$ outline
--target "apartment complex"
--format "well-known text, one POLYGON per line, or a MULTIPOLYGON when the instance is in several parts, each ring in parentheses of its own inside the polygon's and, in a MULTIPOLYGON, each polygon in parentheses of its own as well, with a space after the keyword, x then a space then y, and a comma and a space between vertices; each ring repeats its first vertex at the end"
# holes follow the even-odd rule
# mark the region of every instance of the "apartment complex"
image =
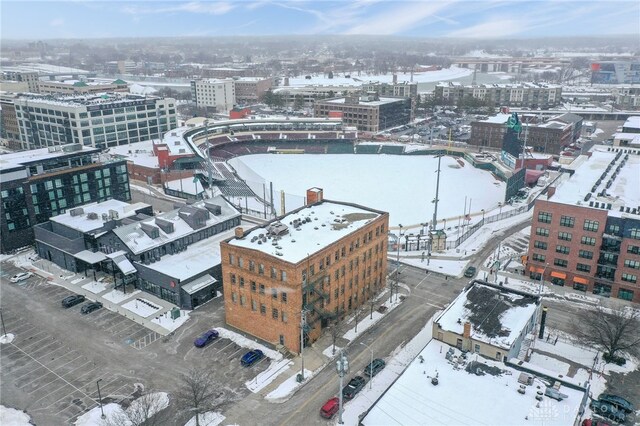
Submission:
POLYGON ((234 80, 230 78, 226 79, 210 79, 192 80, 191 85, 192 99, 198 108, 205 108, 220 113, 231 110, 236 102, 236 98, 234 80))
POLYGON ((572 176, 550 192, 547 199, 541 198, 535 203, 531 232, 527 267, 531 278, 548 280, 558 286, 571 286, 576 290, 633 301, 640 302, 640 199, 636 190, 640 165, 640 151, 636 149, 610 147, 597 149, 577 158, 571 166, 572 176))
POLYGON ((261 101, 264 95, 272 86, 273 82, 271 78, 249 77, 240 77, 234 78, 235 94, 235 103, 243 105, 248 105, 255 104, 261 101))
POLYGON ((358 130, 374 132, 406 124, 410 122, 413 116, 412 103, 412 98, 399 98, 381 97, 374 95, 361 96, 356 93, 343 98, 328 99, 315 102, 314 107, 315 117, 341 117, 344 125, 357 127, 358 130))
POLYGON ((385 97, 410 97, 415 98, 418 94, 418 84, 411 82, 397 82, 397 76, 394 74, 392 83, 383 83, 375 82, 364 84, 361 89, 363 93, 367 93, 374 92, 378 94, 378 96, 385 97))
POLYGON ((562 86, 558 85, 529 83, 517 84, 495 84, 463 85, 457 82, 445 82, 437 84, 434 91, 434 97, 441 102, 448 102, 455 105, 463 99, 470 97, 485 101, 490 105, 497 107, 504 106, 538 108, 549 108, 560 104, 562 93, 562 86))
POLYGON ((0 155, 1 206, 0 214, 1 252, 7 252, 34 243, 33 226, 48 221, 50 217, 63 213, 69 209, 91 202, 113 199, 124 201, 131 200, 126 161, 101 157, 97 148, 86 147, 79 144, 74 144, 0 155))
POLYGON ((176 113, 175 100, 170 98, 146 97, 120 93, 70 96, 59 95, 23 95, 14 99, 15 110, 20 132, 20 139, 23 145, 31 149, 75 143, 93 147, 104 148, 161 137, 164 132, 176 127, 176 113))
MULTIPOLYGON (((577 141, 582 131, 582 117, 570 113, 566 113, 550 118, 545 123, 535 123, 535 118, 530 116, 520 118, 524 123, 520 137, 533 152, 558 155, 566 148, 577 141)), ((501 148, 506 130, 506 124, 511 114, 498 114, 483 120, 473 121, 471 125, 471 135, 468 143, 475 146, 497 148, 501 148)))
POLYGON ((353 204, 324 200, 322 189, 314 188, 307 191, 307 205, 265 225, 248 230, 236 228, 236 236, 221 243, 221 252, 226 321, 230 325, 275 345, 281 345, 296 353, 301 351, 301 327, 306 345, 318 339, 326 327, 367 303, 385 284, 387 262, 386 253, 389 214, 353 204))
MULTIPOLYGON (((38 93, 39 73, 35 71, 28 71, 12 70, 10 71, 2 71, 2 79, 11 82, 26 83, 27 90, 32 93, 38 93)), ((2 90, 7 90, 10 88, 5 88, 2 90)))
POLYGON ((20 141, 20 131, 14 105, 14 100, 17 95, 10 93, 0 93, 0 136, 6 141, 9 148, 17 150, 26 149, 20 141))
POLYGON ((240 214, 225 198, 218 196, 211 199, 181 206, 174 210, 153 216, 152 206, 142 203, 128 204, 115 199, 86 205, 67 211, 35 227, 36 251, 40 257, 48 259, 63 268, 77 273, 101 271, 113 276, 116 287, 131 285, 186 309, 193 309, 213 298, 221 287, 221 273, 219 244, 222 235, 228 237, 224 232, 240 224, 240 214))

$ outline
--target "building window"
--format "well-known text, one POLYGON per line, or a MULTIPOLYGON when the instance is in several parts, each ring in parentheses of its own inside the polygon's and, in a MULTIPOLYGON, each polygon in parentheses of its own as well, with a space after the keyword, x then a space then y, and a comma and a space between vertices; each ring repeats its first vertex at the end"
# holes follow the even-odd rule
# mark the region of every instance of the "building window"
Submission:
POLYGON ((630 230, 630 238, 635 239, 640 239, 640 229, 636 228, 634 228, 630 230))
POLYGON ((534 253, 532 257, 533 260, 539 262, 543 262, 546 260, 546 256, 536 253, 534 253))
POLYGON ((564 267, 566 268, 568 264, 567 260, 555 258, 554 260, 554 264, 555 266, 564 267))
POLYGON ((260 275, 264 275, 264 265, 260 263, 259 265, 258 272, 260 275))
POLYGON ((556 248, 556 252, 558 253, 565 254, 569 254, 570 250, 569 247, 560 245, 557 245, 556 248))
POLYGON ((622 281, 624 281, 632 283, 636 283, 637 281, 637 276, 635 275, 630 274, 626 273, 622 273, 621 278, 622 281))
POLYGON ((278 313, 278 309, 274 308, 272 308, 272 318, 277 320, 279 316, 278 313))
POLYGON ((272 289, 271 292, 272 293, 272 297, 273 299, 277 299, 278 297, 278 293, 276 289, 272 289))
POLYGON ((240 304, 241 306, 245 306, 246 302, 246 296, 242 295, 240 297, 240 304))
POLYGON ((236 275, 232 273, 231 272, 230 277, 231 284, 236 284, 236 275))
POLYGON ((265 285, 263 284, 259 284, 259 293, 264 295, 265 293, 265 285))
POLYGON ((578 263, 577 262, 576 269, 577 271, 584 272, 590 272, 591 268, 591 266, 586 264, 578 263))
POLYGON ((620 226, 618 225, 610 224, 608 227, 608 231, 606 231, 610 234, 618 235, 620 231, 620 226))
POLYGON ((627 253, 636 254, 640 254, 640 246, 630 245, 628 245, 627 248, 627 253))
POLYGON ((252 311, 256 311, 257 309, 257 302, 256 300, 252 300, 252 311))
POLYGON ((587 259, 592 259, 593 257, 593 252, 591 251, 583 250, 579 250, 579 257, 587 259))
POLYGON ((237 294, 234 292, 232 292, 232 302, 235 303, 237 302, 237 294))
POLYGON ((256 283, 255 281, 251 281, 251 290, 252 292, 256 292, 256 283))
POLYGON ((624 264, 625 267, 627 267, 635 269, 640 269, 640 262, 638 261, 627 259, 625 259, 624 264))
POLYGON ((586 219, 584 222, 583 229, 587 231, 595 232, 598 231, 599 226, 599 222, 597 221, 586 219))
POLYGON ((286 282, 287 280, 287 275, 286 271, 282 270, 281 273, 281 281, 286 282))
POLYGON ((584 236, 581 239, 581 243, 585 245, 595 246, 596 244, 596 239, 592 237, 588 237, 584 236))
POLYGON ((233 254, 229 254, 229 263, 230 265, 234 265, 234 256, 233 254))
POLYGON ((562 217, 561 215, 560 226, 569 227, 573 228, 574 227, 575 219, 574 217, 566 216, 563 215, 562 217))
POLYGON ((287 316, 288 316, 286 312, 283 311, 281 315, 281 318, 282 322, 286 323, 287 321, 287 316))
POLYGON ((262 304, 260 306, 260 312, 262 315, 266 315, 266 305, 262 304))
POLYGON ((240 287, 244 287, 245 282, 244 277, 239 277, 239 285, 240 287))
POLYGON ((618 298, 629 301, 633 300, 634 293, 632 290, 628 290, 623 288, 620 288, 618 291, 618 298))
POLYGON ((239 268, 243 268, 244 262, 243 263, 243 259, 244 258, 240 257, 238 259, 238 266, 239 268))
POLYGON ((271 279, 277 279, 277 269, 275 267, 271 267, 270 270, 270 275, 271 279))
POLYGON ((563 232, 559 232, 558 234, 558 238, 559 240, 570 241, 572 240, 572 235, 571 233, 563 232))
POLYGON ((548 237, 549 235, 549 230, 545 228, 541 228, 539 227, 537 228, 536 229, 536 235, 541 236, 548 237))
POLYGON ((552 218, 552 214, 547 212, 539 212, 538 215, 538 222, 545 223, 551 223, 552 218))
POLYGON ((544 250, 548 249, 546 248, 548 247, 546 242, 536 240, 535 242, 534 240, 534 248, 544 250))
POLYGON ((255 270, 255 262, 252 260, 250 260, 249 263, 249 271, 254 272, 255 270))

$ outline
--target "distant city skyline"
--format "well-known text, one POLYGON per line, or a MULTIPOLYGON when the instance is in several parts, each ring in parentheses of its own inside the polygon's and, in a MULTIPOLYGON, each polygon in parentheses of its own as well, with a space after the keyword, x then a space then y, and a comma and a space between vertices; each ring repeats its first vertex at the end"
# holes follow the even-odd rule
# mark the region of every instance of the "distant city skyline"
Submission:
POLYGON ((561 0, 505 1, 476 0, 418 1, 363 0, 341 1, 270 0, 244 1, 121 1, 79 0, 57 1, 4 0, 2 4, 1 35, 2 39, 29 39, 137 37, 240 36, 337 34, 352 35, 388 35, 420 37, 479 38, 527 38, 579 36, 640 35, 640 1, 565 1, 561 0))

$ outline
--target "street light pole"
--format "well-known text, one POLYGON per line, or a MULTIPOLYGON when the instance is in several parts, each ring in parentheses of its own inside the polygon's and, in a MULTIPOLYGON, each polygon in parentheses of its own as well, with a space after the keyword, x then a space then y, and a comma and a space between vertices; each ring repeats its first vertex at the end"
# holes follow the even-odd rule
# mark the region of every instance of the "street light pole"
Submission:
POLYGON ((98 379, 96 383, 97 385, 99 402, 101 413, 101 419, 105 419, 106 417, 103 410, 102 400, 100 390, 99 384, 102 379, 98 379))
POLYGON ((360 344, 365 346, 370 350, 371 354, 371 359, 369 367, 369 374, 370 380, 369 378, 370 389, 372 389, 372 380, 371 380, 373 376, 373 351, 369 345, 367 345, 363 342, 360 343, 360 344))
POLYGON ((544 268, 542 273, 541 273, 539 290, 538 292, 538 296, 540 296, 543 288, 544 281, 543 281, 546 270, 549 265, 549 263, 546 263, 545 268, 544 268))
MULTIPOLYGON (((396 264, 395 277, 396 295, 397 293, 397 288, 399 281, 399 258, 400 248, 402 233, 402 226, 403 225, 399 224, 399 232, 397 242, 397 255, 396 264)), ((389 302, 391 303, 392 302, 393 290, 393 282, 391 286, 390 298, 389 302)))
POLYGON ((301 367, 301 378, 303 382, 304 380, 304 357, 303 353, 304 343, 304 333, 305 317, 305 313, 304 308, 301 312, 300 336, 300 345, 301 367))
POLYGON ((338 424, 345 424, 342 417, 343 413, 343 396, 342 392, 343 386, 343 378, 348 372, 348 361, 345 354, 343 349, 341 349, 339 357, 336 363, 337 372, 339 376, 339 415, 338 424))

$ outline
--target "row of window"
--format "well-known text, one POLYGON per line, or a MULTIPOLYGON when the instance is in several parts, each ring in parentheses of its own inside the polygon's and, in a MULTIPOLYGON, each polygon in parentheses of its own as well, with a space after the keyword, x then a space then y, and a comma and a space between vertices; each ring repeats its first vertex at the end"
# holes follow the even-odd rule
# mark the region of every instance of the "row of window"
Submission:
MULTIPOLYGON (((284 323, 288 323, 288 315, 286 311, 273 307, 271 307, 271 315, 272 319, 276 320, 280 319, 284 323)), ((254 299, 251 299, 251 310, 255 312, 259 310, 261 315, 266 316, 267 312, 267 307, 265 304, 261 303, 254 299)), ((247 300, 246 296, 241 294, 238 298, 237 292, 231 292, 231 301, 235 304, 239 302, 240 306, 247 306, 247 300)))
MULTIPOLYGON (((594 232, 598 231, 599 225, 599 221, 585 219, 583 226, 583 230, 594 232)), ((562 215, 560 221, 560 225, 565 227, 569 227, 573 228, 575 223, 575 217, 567 216, 562 215)), ((538 212, 538 222, 550 224, 552 221, 552 214, 548 212, 538 212)))
MULTIPOLYGON (((593 246, 597 245, 596 244, 596 237, 581 236, 581 244, 593 246)), ((573 237, 571 233, 560 231, 558 234, 557 239, 565 241, 572 241, 573 237)), ((537 236, 548 237, 549 235, 549 229, 545 228, 537 227, 535 233, 537 236)), ((546 243, 545 248, 546 250, 546 243)))

